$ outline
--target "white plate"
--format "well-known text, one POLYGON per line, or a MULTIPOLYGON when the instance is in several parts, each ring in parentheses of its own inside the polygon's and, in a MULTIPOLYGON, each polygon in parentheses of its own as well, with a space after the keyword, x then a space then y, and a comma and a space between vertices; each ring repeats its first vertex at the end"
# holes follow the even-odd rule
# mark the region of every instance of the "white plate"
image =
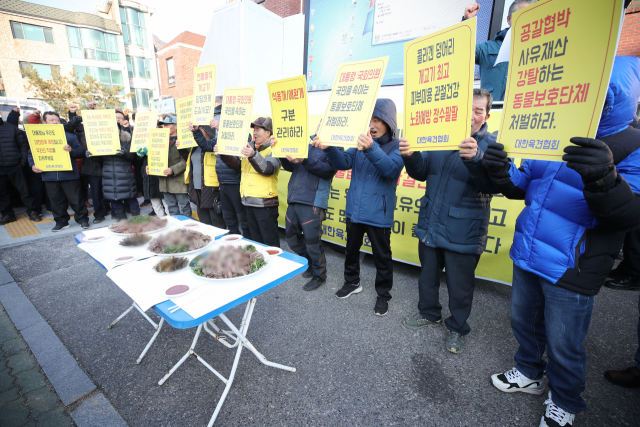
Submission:
POLYGON ((216 241, 213 237, 211 240, 208 244, 201 248, 195 250, 184 252, 168 254, 160 253, 156 253, 149 250, 149 244, 147 244, 146 250, 149 254, 161 257, 167 257, 178 256, 183 257, 187 255, 194 254, 196 253, 204 250, 216 241))
POLYGON ((95 243, 104 241, 106 238, 106 236, 96 236, 94 237, 89 237, 91 238, 84 237, 82 241, 84 242, 82 243, 95 243))
POLYGON ((276 247, 266 247, 262 249, 269 254, 271 256, 278 256, 282 254, 283 252, 284 251, 280 248, 276 247), (278 252, 274 254, 270 254, 269 252, 266 251, 276 251, 278 252))
MULTIPOLYGON (((268 264, 256 272, 243 276, 232 278, 219 279, 200 276, 194 273, 191 267, 192 264, 196 264, 201 259, 206 257, 212 251, 208 251, 198 255, 191 260, 187 268, 197 277, 204 280, 215 282, 228 282, 246 278, 252 276, 261 272, 268 268, 270 263, 270 255, 264 251, 263 247, 252 245, 263 255, 265 262, 268 264)), ((223 242, 219 247, 213 250, 219 250, 223 246, 233 245, 234 246, 242 247, 253 244, 245 241, 243 242, 223 242)))
MULTIPOLYGON (((170 222, 166 222, 168 223, 162 228, 156 230, 144 232, 140 232, 140 234, 151 234, 159 232, 164 230, 170 226, 170 222)), ((109 231, 114 235, 120 236, 124 236, 126 237, 132 235, 136 233, 117 233, 112 231, 109 226, 109 231)))

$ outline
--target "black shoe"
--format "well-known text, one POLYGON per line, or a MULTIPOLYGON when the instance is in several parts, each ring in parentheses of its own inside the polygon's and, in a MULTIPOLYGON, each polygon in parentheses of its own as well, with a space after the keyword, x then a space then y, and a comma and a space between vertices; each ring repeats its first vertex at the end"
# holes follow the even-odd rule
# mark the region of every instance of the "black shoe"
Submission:
POLYGON ((640 290, 640 281, 632 277, 629 276, 626 278, 614 281, 606 281, 604 285, 609 288, 617 290, 640 290))
POLYGON ((640 369, 634 366, 620 371, 612 370, 606 371, 604 375, 607 380, 616 385, 629 388, 636 388, 640 387, 640 369))
POLYGON ((618 268, 611 270, 606 279, 606 281, 618 281, 626 279, 630 277, 630 274, 623 269, 621 268, 618 268))
POLYGON ((111 212, 113 213, 111 214, 112 218, 114 218, 119 221, 122 220, 127 220, 127 216, 125 212, 125 209, 119 209, 111 212))
POLYGON ((342 288, 338 291, 335 294, 337 298, 342 299, 348 298, 350 295, 355 294, 362 292, 363 288, 360 284, 353 284, 345 283, 342 288))
POLYGON ((318 277, 313 277, 312 279, 303 286, 303 290, 308 291, 312 291, 318 288, 324 284, 327 281, 318 277))
POLYGON ((67 223, 65 224, 61 223, 57 223, 52 230, 52 232, 58 232, 63 230, 69 228, 69 224, 67 223))
POLYGON ((383 298, 379 297, 378 296, 377 301, 374 309, 374 313, 378 316, 383 316, 387 315, 389 310, 388 305, 388 301, 383 298))
POLYGON ((147 207, 152 205, 151 201, 149 200, 144 200, 140 205, 140 207, 147 207))
POLYGON ((149 214, 149 216, 155 216, 157 215, 153 209, 152 210, 149 214))
POLYGON ((35 212, 33 211, 28 214, 29 219, 34 222, 38 222, 42 221, 42 218, 35 212))
POLYGON ((306 271, 302 273, 302 277, 305 278, 309 278, 313 277, 313 271, 311 267, 309 267, 306 271))
POLYGON ((106 219, 103 217, 95 217, 93 221, 94 224, 98 224, 104 221, 106 219))
POLYGON ((13 216, 7 215, 3 215, 0 219, 0 225, 4 225, 8 223, 16 221, 16 217, 14 214, 13 216))
POLYGON ((89 221, 87 220, 85 221, 83 221, 80 225, 82 229, 89 229, 90 227, 89 221))
POLYGON ((125 205, 124 209, 126 213, 131 213, 131 209, 129 205, 125 205))

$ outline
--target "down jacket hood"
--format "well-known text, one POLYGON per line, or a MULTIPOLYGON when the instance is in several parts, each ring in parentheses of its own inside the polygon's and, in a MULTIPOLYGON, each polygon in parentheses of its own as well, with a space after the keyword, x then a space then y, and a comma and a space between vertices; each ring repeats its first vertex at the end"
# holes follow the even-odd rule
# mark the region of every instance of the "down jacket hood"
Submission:
POLYGON ((397 116, 395 103, 390 99, 381 98, 377 99, 375 107, 372 115, 382 120, 387 124, 390 129, 391 133, 390 141, 396 139, 397 135, 397 116))
POLYGON ((631 56, 615 56, 614 62, 600 122, 597 133, 597 138, 605 137, 619 132, 627 128, 634 120, 638 99, 640 96, 640 58, 631 56))
POLYGON ((19 126, 19 120, 20 114, 13 111, 13 108, 8 114, 6 122, 13 125, 17 127, 19 126))

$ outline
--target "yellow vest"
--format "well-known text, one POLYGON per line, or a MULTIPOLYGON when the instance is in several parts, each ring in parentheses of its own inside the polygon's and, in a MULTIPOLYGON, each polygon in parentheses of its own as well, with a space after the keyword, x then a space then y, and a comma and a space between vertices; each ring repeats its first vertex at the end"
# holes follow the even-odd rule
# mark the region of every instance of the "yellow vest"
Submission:
MULTIPOLYGON (((217 158, 214 153, 210 152, 206 153, 202 152, 200 153, 205 155, 204 160, 204 168, 203 172, 204 180, 204 185, 208 187, 219 187, 219 183, 215 167, 216 165, 217 158)), ((193 147, 190 151, 189 156, 187 162, 187 167, 185 173, 185 184, 189 184, 189 175, 191 163, 191 155, 193 151, 193 147)))
MULTIPOLYGON (((259 174, 252 166, 248 159, 243 158, 241 162, 241 169, 242 173, 240 189, 241 197, 266 198, 273 198, 279 196, 277 191, 279 168, 274 175, 266 176, 259 174)), ((271 146, 259 152, 264 157, 270 155, 272 151, 271 146)))

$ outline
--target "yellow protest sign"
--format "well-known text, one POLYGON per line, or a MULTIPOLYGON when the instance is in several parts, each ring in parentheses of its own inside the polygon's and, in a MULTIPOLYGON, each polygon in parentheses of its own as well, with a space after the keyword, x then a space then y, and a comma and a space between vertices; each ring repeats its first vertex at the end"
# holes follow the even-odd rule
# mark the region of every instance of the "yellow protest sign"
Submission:
POLYGON ((115 110, 110 109, 108 110, 83 110, 83 121, 88 151, 94 156, 113 155, 121 149, 119 134, 116 118, 115 110))
POLYGON ((177 122, 177 139, 180 143, 179 149, 195 147, 197 144, 193 138, 193 134, 189 129, 189 122, 192 121, 192 104, 193 96, 183 98, 176 100, 177 122))
POLYGON ((204 66, 194 68, 194 79, 192 119, 193 124, 198 125, 208 125, 214 116, 215 98, 216 74, 216 63, 204 66))
POLYGON ((224 90, 223 102, 217 142, 218 150, 218 154, 239 156, 241 150, 247 143, 247 137, 250 129, 255 87, 242 87, 240 88, 228 88, 224 90))
POLYGON ((158 128, 150 130, 150 133, 148 153, 148 159, 149 175, 164 176, 164 172, 168 167, 168 161, 169 139, 170 129, 156 129, 158 128))
POLYGON ((35 166, 43 171, 73 171, 69 152, 62 149, 67 143, 66 136, 63 125, 59 124, 52 125, 46 124, 26 124, 24 125, 35 166))
POLYGON ((389 57, 387 57, 348 63, 344 63, 339 66, 318 136, 324 145, 339 146, 347 148, 356 147, 358 135, 367 133, 381 83, 383 79, 389 57))
POLYGON ((570 144, 570 137, 595 137, 607 90, 620 27, 623 0, 584 0, 578 3, 570 0, 542 0, 517 12, 512 16, 510 60, 503 115, 497 141, 504 144, 509 155, 521 158, 561 161, 564 147, 570 144))
POLYGON ((305 75, 268 83, 271 108, 271 114, 273 125, 273 136, 278 140, 273 150, 273 157, 285 157, 289 155, 295 158, 306 158, 308 154, 309 140, 308 135, 308 109, 306 80, 305 75))
POLYGON ((470 135, 474 75, 476 36, 476 18, 472 18, 437 32, 406 43, 405 48, 404 100, 405 136, 409 142, 411 151, 457 150, 459 143, 470 135))
POLYGON ((157 111, 151 111, 149 112, 143 112, 137 113, 134 130, 131 142, 130 152, 135 152, 141 148, 148 148, 150 130, 157 128, 158 115, 157 111))

